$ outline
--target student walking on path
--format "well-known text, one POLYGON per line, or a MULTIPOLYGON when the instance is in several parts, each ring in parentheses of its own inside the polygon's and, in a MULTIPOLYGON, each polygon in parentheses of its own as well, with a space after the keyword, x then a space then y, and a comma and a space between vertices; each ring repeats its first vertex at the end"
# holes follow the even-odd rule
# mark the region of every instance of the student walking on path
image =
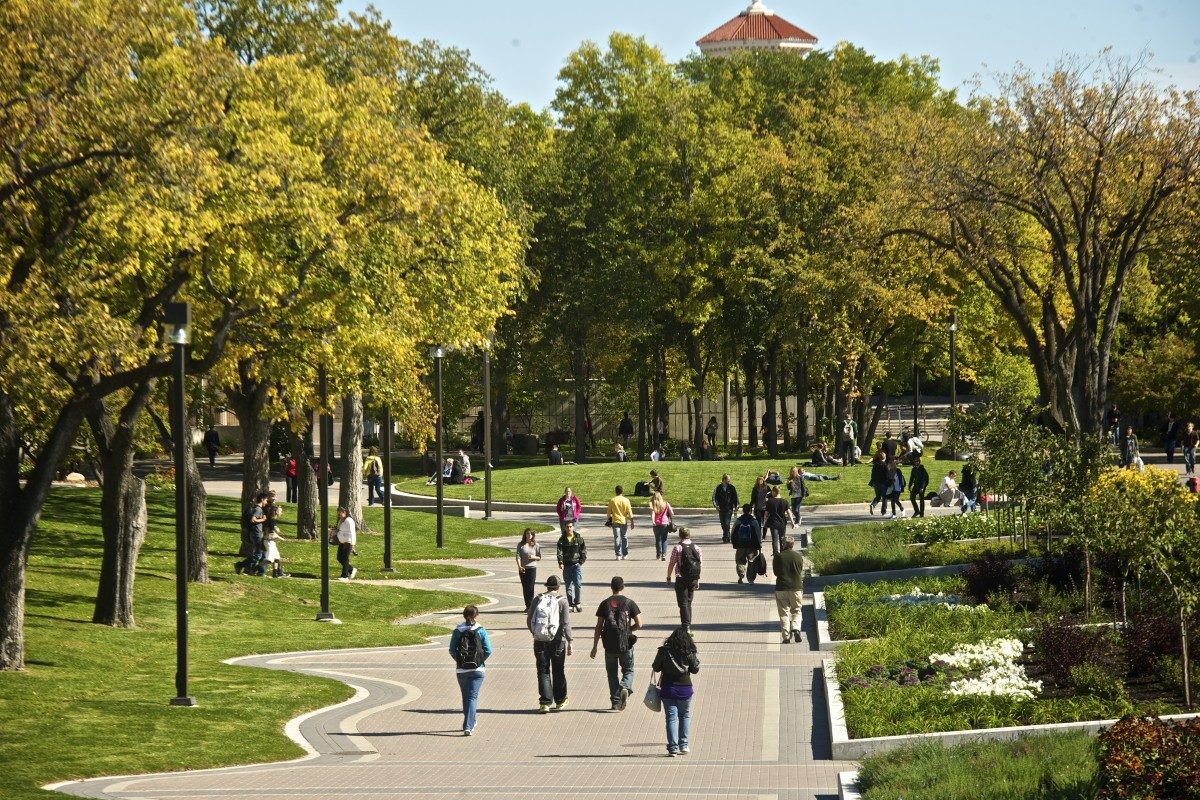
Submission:
POLYGON ((573 611, 581 611, 582 566, 587 560, 586 544, 582 536, 575 532, 573 522, 566 522, 564 532, 557 542, 557 558, 559 569, 563 572, 568 604, 573 611))
POLYGON ((678 531, 679 542, 671 551, 667 567, 666 582, 670 586, 673 582, 679 611, 681 626, 687 630, 691 630, 692 616, 692 605, 695 591, 698 587, 701 573, 702 559, 700 548, 692 542, 688 526, 681 526, 678 531))
POLYGON ((352 555, 356 555, 356 522, 345 507, 340 507, 337 512, 338 516, 338 522, 334 531, 334 540, 337 545, 336 559, 342 566, 342 573, 339 580, 349 580, 355 577, 357 570, 351 564, 350 559, 352 555))
POLYGON ((363 472, 366 477, 368 492, 368 506, 374 505, 377 498, 381 505, 384 501, 383 492, 383 464, 377 448, 371 447, 368 456, 364 461, 363 472))
POLYGON ((652 666, 653 672, 661 674, 659 689, 664 713, 668 756, 687 755, 690 751, 690 729, 691 709, 694 691, 691 675, 698 673, 700 668, 698 653, 692 636, 683 626, 675 630, 658 649, 652 666))
POLYGON ((779 486, 772 486, 770 498, 767 502, 765 511, 766 521, 766 528, 770 530, 773 554, 778 554, 780 550, 780 544, 789 523, 794 526, 796 522, 792 517, 787 501, 780 496, 779 486))
POLYGON ((712 497, 712 505, 718 512, 722 533, 722 543, 730 543, 731 529, 731 523, 739 505, 739 500, 736 488, 731 481, 730 475, 727 473, 722 476, 721 482, 715 487, 712 497))
POLYGON ((888 465, 883 450, 879 448, 871 461, 871 471, 869 483, 874 492, 874 496, 871 502, 869 510, 873 516, 877 504, 882 502, 881 515, 886 512, 886 499, 890 486, 890 477, 888 465))
POLYGON ((478 623, 478 608, 474 605, 468 605, 463 609, 464 622, 459 624, 452 633, 448 649, 456 664, 456 674, 462 698, 463 716, 463 734, 471 736, 476 726, 476 715, 479 695, 485 676, 485 662, 493 652, 486 629, 478 623))
POLYGON ((1179 438, 1179 444, 1182 450, 1185 473, 1190 476, 1195 474, 1195 463, 1197 446, 1200 446, 1200 432, 1196 431, 1195 426, 1193 422, 1188 422, 1179 438))
POLYGON ((792 466, 786 485, 789 492, 791 512, 795 524, 799 525, 801 520, 801 510, 802 502, 809 494, 803 473, 798 467, 792 466))
POLYGON ((546 591, 537 597, 533 605, 528 608, 527 625, 534 638, 534 651, 537 668, 540 712, 545 714, 552 708, 560 710, 568 705, 568 694, 565 667, 566 658, 572 654, 572 634, 568 604, 566 598, 558 594, 559 582, 557 576, 551 575, 545 583, 546 591))
POLYGON ((570 486, 565 488, 564 493, 557 503, 556 508, 560 524, 560 531, 565 533, 566 527, 569 523, 578 524, 581 513, 581 503, 577 496, 575 496, 570 486))
POLYGON ((536 585, 537 569, 537 564, 542 558, 540 547, 536 542, 536 534, 532 528, 526 528, 523 533, 521 543, 517 546, 516 558, 522 589, 526 613, 530 610, 536 585))
POLYGON ((757 476, 750 493, 750 503, 761 527, 766 528, 766 506, 767 502, 770 497, 770 488, 766 483, 765 476, 757 476))
POLYGON ((925 494, 928 489, 930 477, 927 469, 922 463, 919 455, 914 458, 909 480, 910 496, 910 501, 913 507, 913 517, 923 517, 925 513, 925 494))
POLYGON ((668 533, 673 520, 673 510, 670 504, 665 500, 660 492, 655 492, 652 497, 650 505, 655 543, 655 555, 658 560, 665 560, 668 543, 668 533))
POLYGON ((617 485, 614 490, 614 495, 608 502, 607 511, 608 523, 612 531, 614 551, 617 560, 625 560, 628 556, 628 533, 634 526, 632 507, 629 500, 624 495, 622 485, 617 485))
POLYGON ((782 552, 773 557, 772 568, 776 578, 775 597, 780 620, 782 640, 785 644, 791 641, 801 642, 803 571, 803 558, 794 548, 795 540, 791 535, 783 537, 782 552))
POLYGON ((748 503, 743 506, 743 513, 733 524, 732 541, 735 551, 735 567, 739 584, 746 580, 753 585, 758 575, 757 561, 761 553, 762 537, 762 529, 752 511, 752 506, 748 503))
POLYGON ((603 642, 605 662, 612 711, 620 711, 625 709, 628 697, 632 692, 635 661, 633 647, 637 639, 635 632, 642 627, 640 608, 633 600, 623 595, 624 583, 622 576, 614 576, 610 583, 612 595, 601 603, 597 610, 597 620, 590 657, 595 660, 601 642, 603 642))

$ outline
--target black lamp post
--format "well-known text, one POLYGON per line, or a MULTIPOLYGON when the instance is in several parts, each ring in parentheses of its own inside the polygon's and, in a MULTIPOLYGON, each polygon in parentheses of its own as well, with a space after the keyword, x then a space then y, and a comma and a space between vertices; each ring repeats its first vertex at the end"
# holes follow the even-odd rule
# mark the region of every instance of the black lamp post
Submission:
POLYGON ((331 425, 333 419, 326 413, 328 391, 326 369, 321 365, 318 369, 318 389, 321 409, 318 420, 320 456, 320 465, 318 478, 321 520, 321 579, 320 600, 321 608, 316 617, 316 621, 338 623, 330 609, 329 576, 329 516, 328 477, 330 470, 331 425))
POLYGON ((395 572, 392 563, 392 508, 391 487, 392 422, 389 408, 384 407, 382 417, 382 433, 381 442, 383 453, 383 472, 384 540, 383 571, 387 573, 395 572))
POLYGON ((187 421, 185 384, 187 347, 190 342, 191 310, 187 302, 165 304, 164 326, 167 339, 174 347, 173 409, 175 490, 176 576, 176 620, 177 624, 176 671, 176 696, 169 701, 172 706, 196 706, 196 700, 188 694, 188 621, 187 478, 185 448, 191 446, 186 433, 187 421))
POLYGON ((436 479, 436 542, 439 549, 444 547, 443 515, 444 511, 443 438, 442 411, 442 360, 446 353, 446 348, 440 345, 434 345, 429 348, 429 355, 434 360, 435 372, 435 390, 436 424, 435 441, 436 463, 435 475, 436 479))
MULTIPOLYGON (((949 347, 950 369, 950 410, 949 419, 953 422, 957 413, 956 370, 956 356, 955 341, 957 326, 956 312, 951 311, 949 319, 949 347)), ((949 444, 952 461, 956 456, 952 440, 949 444)))
POLYGON ((485 501, 484 518, 490 520, 491 514, 492 466, 491 467, 492 449, 491 390, 490 383, 490 352, 493 342, 493 335, 489 336, 483 352, 483 396, 484 424, 484 454, 485 476, 485 501))

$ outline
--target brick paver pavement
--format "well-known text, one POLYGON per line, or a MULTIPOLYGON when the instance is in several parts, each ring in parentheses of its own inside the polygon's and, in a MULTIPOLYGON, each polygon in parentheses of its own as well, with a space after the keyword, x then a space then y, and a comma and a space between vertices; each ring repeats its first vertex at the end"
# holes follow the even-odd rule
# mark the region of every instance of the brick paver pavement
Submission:
MULTIPOLYGON (((519 582, 512 561, 463 562, 489 571, 487 576, 436 583, 493 597, 479 618, 492 635, 495 653, 488 663, 475 736, 462 736, 460 698, 444 636, 424 646, 269 655, 240 659, 239 664, 338 678, 359 690, 355 698, 337 707, 317 711, 289 724, 289 732, 310 754, 293 762, 193 772, 89 780, 62 785, 59 790, 86 797, 186 800, 190 798, 425 798, 650 797, 811 799, 836 797, 836 773, 852 765, 830 761, 822 693, 812 691, 821 656, 807 644, 780 645, 771 581, 738 586, 729 546, 720 544, 719 530, 707 518, 691 527, 705 557, 702 584, 694 605, 694 628, 702 665, 693 706, 690 755, 667 758, 663 717, 640 704, 655 648, 679 621, 673 590, 665 582, 665 563, 653 560, 652 535, 648 527, 634 531, 629 561, 615 561, 608 529, 595 523, 585 526, 590 558, 584 568, 583 613, 571 615, 577 643, 567 665, 570 704, 563 711, 539 714, 531 638, 525 628, 519 582), (624 712, 610 712, 602 657, 589 659, 595 608, 608 593, 607 583, 615 573, 626 578, 626 593, 640 604, 646 626, 636 647, 635 694, 624 712)), ((453 626, 462 616, 444 612, 424 618, 453 626)), ((538 575, 540 582, 557 569, 543 567, 538 575)))

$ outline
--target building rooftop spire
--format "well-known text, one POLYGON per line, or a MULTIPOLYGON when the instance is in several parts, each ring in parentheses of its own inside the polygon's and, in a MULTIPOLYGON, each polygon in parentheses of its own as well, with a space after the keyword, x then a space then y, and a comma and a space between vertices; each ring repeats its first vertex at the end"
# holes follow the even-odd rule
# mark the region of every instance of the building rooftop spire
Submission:
POLYGON ((775 13, 764 6, 762 0, 752 0, 751 5, 743 13, 744 15, 755 14, 773 15, 775 13))

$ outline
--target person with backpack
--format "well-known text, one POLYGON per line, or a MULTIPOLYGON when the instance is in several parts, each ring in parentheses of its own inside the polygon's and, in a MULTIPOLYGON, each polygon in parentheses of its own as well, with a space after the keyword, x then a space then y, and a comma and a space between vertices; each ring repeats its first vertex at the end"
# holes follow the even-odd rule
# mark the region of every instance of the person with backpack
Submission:
POLYGON ((731 529, 731 523, 734 515, 739 505, 739 500, 736 488, 731 482, 730 474, 726 473, 722 477, 721 481, 713 491, 712 500, 712 505, 718 512, 722 533, 722 543, 730 543, 731 529))
POLYGON ((678 530, 679 543, 672 549, 667 567, 666 583, 670 586, 673 581, 682 627, 690 631, 692 618, 692 604, 695 592, 698 587, 701 573, 702 557, 699 547, 693 543, 688 526, 680 526, 678 530))
POLYGON ((568 705, 565 659, 572 654, 572 635, 567 599, 557 593, 560 586, 557 576, 551 575, 545 583, 546 591, 538 596, 528 610, 527 625, 534 638, 534 652, 537 665, 540 713, 547 713, 552 708, 560 710, 568 705))
POLYGON ((742 506, 743 514, 734 521, 732 529, 732 543, 735 550, 735 565, 739 584, 746 580, 753 585, 758 574, 756 567, 761 552, 762 530, 750 503, 742 506))
POLYGON ((463 735, 471 736, 476 726, 476 714, 479 696, 485 675, 485 661, 493 653, 487 630, 478 623, 478 608, 474 605, 468 605, 463 609, 464 622, 459 624, 452 633, 449 645, 449 651, 456 664, 456 674, 462 696, 463 712, 463 735))
POLYGON ((650 504, 651 518, 655 540, 655 547, 656 559, 665 560, 668 547, 667 539, 673 522, 673 508, 664 498, 661 492, 655 491, 652 496, 650 504))
POLYGON ((623 486, 617 485, 614 490, 614 496, 608 501, 607 510, 607 523, 612 530, 614 551, 616 560, 625 560, 628 556, 628 532, 633 528, 634 522, 632 507, 628 498, 623 495, 623 486))
POLYGON ((522 589, 526 613, 531 609, 536 581, 537 564, 542 558, 540 547, 536 541, 536 532, 531 528, 526 528, 522 535, 522 539, 516 550, 516 558, 522 589))
POLYGON ((765 510, 766 528, 771 531, 772 551, 774 555, 779 553, 782 539, 789 524, 793 526, 797 523, 792 516, 788 503, 781 496, 779 486, 772 486, 770 493, 770 497, 767 501, 765 510))
POLYGON ((690 714, 694 690, 691 675, 698 673, 700 664, 694 640, 686 628, 680 627, 675 630, 658 649, 652 667, 653 672, 661 675, 659 686, 665 719, 668 756, 673 757, 690 753, 690 714))
POLYGON ((790 535, 784 537, 781 552, 773 557, 772 568, 776 578, 775 594, 781 627, 782 643, 801 642, 801 616, 803 585, 803 557, 794 549, 795 539, 790 535))
POLYGON ((582 567, 587 558, 586 544, 582 536, 575 532, 573 522, 566 522, 564 532, 557 543, 557 558, 559 569, 563 571, 567 600, 571 610, 577 612, 581 611, 581 581, 582 567))
POLYGON ((796 466, 792 466, 786 485, 789 493, 792 517, 798 526, 801 520, 800 510, 803 502, 809 493, 803 472, 796 466))
POLYGON ((632 692, 635 659, 633 648, 637 638, 634 632, 642 627, 641 612, 635 601, 623 595, 624 583, 622 576, 614 576, 610 583, 612 595, 601 603, 597 610, 597 620, 590 657, 595 660, 601 641, 604 646, 606 670, 613 712, 625 710, 628 697, 632 692))
POLYGON ((565 533, 567 524, 577 524, 581 515, 581 503, 568 485, 556 505, 556 510, 560 524, 560 531, 565 533))
POLYGON ((927 469, 921 462, 921 458, 919 454, 913 458, 913 466, 909 476, 910 498, 913 508, 913 517, 923 517, 925 509, 925 494, 928 489, 930 477, 927 469))
POLYGON ((858 432, 858 425, 848 413, 842 418, 841 445, 842 465, 851 466, 858 463, 856 455, 858 432))
MULTIPOLYGON (((896 519, 898 510, 901 518, 907 517, 907 513, 904 509, 901 498, 902 493, 906 485, 904 477, 897 460, 892 463, 893 468, 891 472, 889 488, 889 492, 887 499, 891 506, 891 510, 890 519, 896 519)), ((880 510, 886 510, 886 503, 885 508, 880 510)))
POLYGON ((371 447, 368 456, 364 461, 363 472, 366 477, 368 492, 368 506, 373 505, 377 498, 382 505, 383 501, 383 488, 382 483, 383 465, 377 448, 371 447))

